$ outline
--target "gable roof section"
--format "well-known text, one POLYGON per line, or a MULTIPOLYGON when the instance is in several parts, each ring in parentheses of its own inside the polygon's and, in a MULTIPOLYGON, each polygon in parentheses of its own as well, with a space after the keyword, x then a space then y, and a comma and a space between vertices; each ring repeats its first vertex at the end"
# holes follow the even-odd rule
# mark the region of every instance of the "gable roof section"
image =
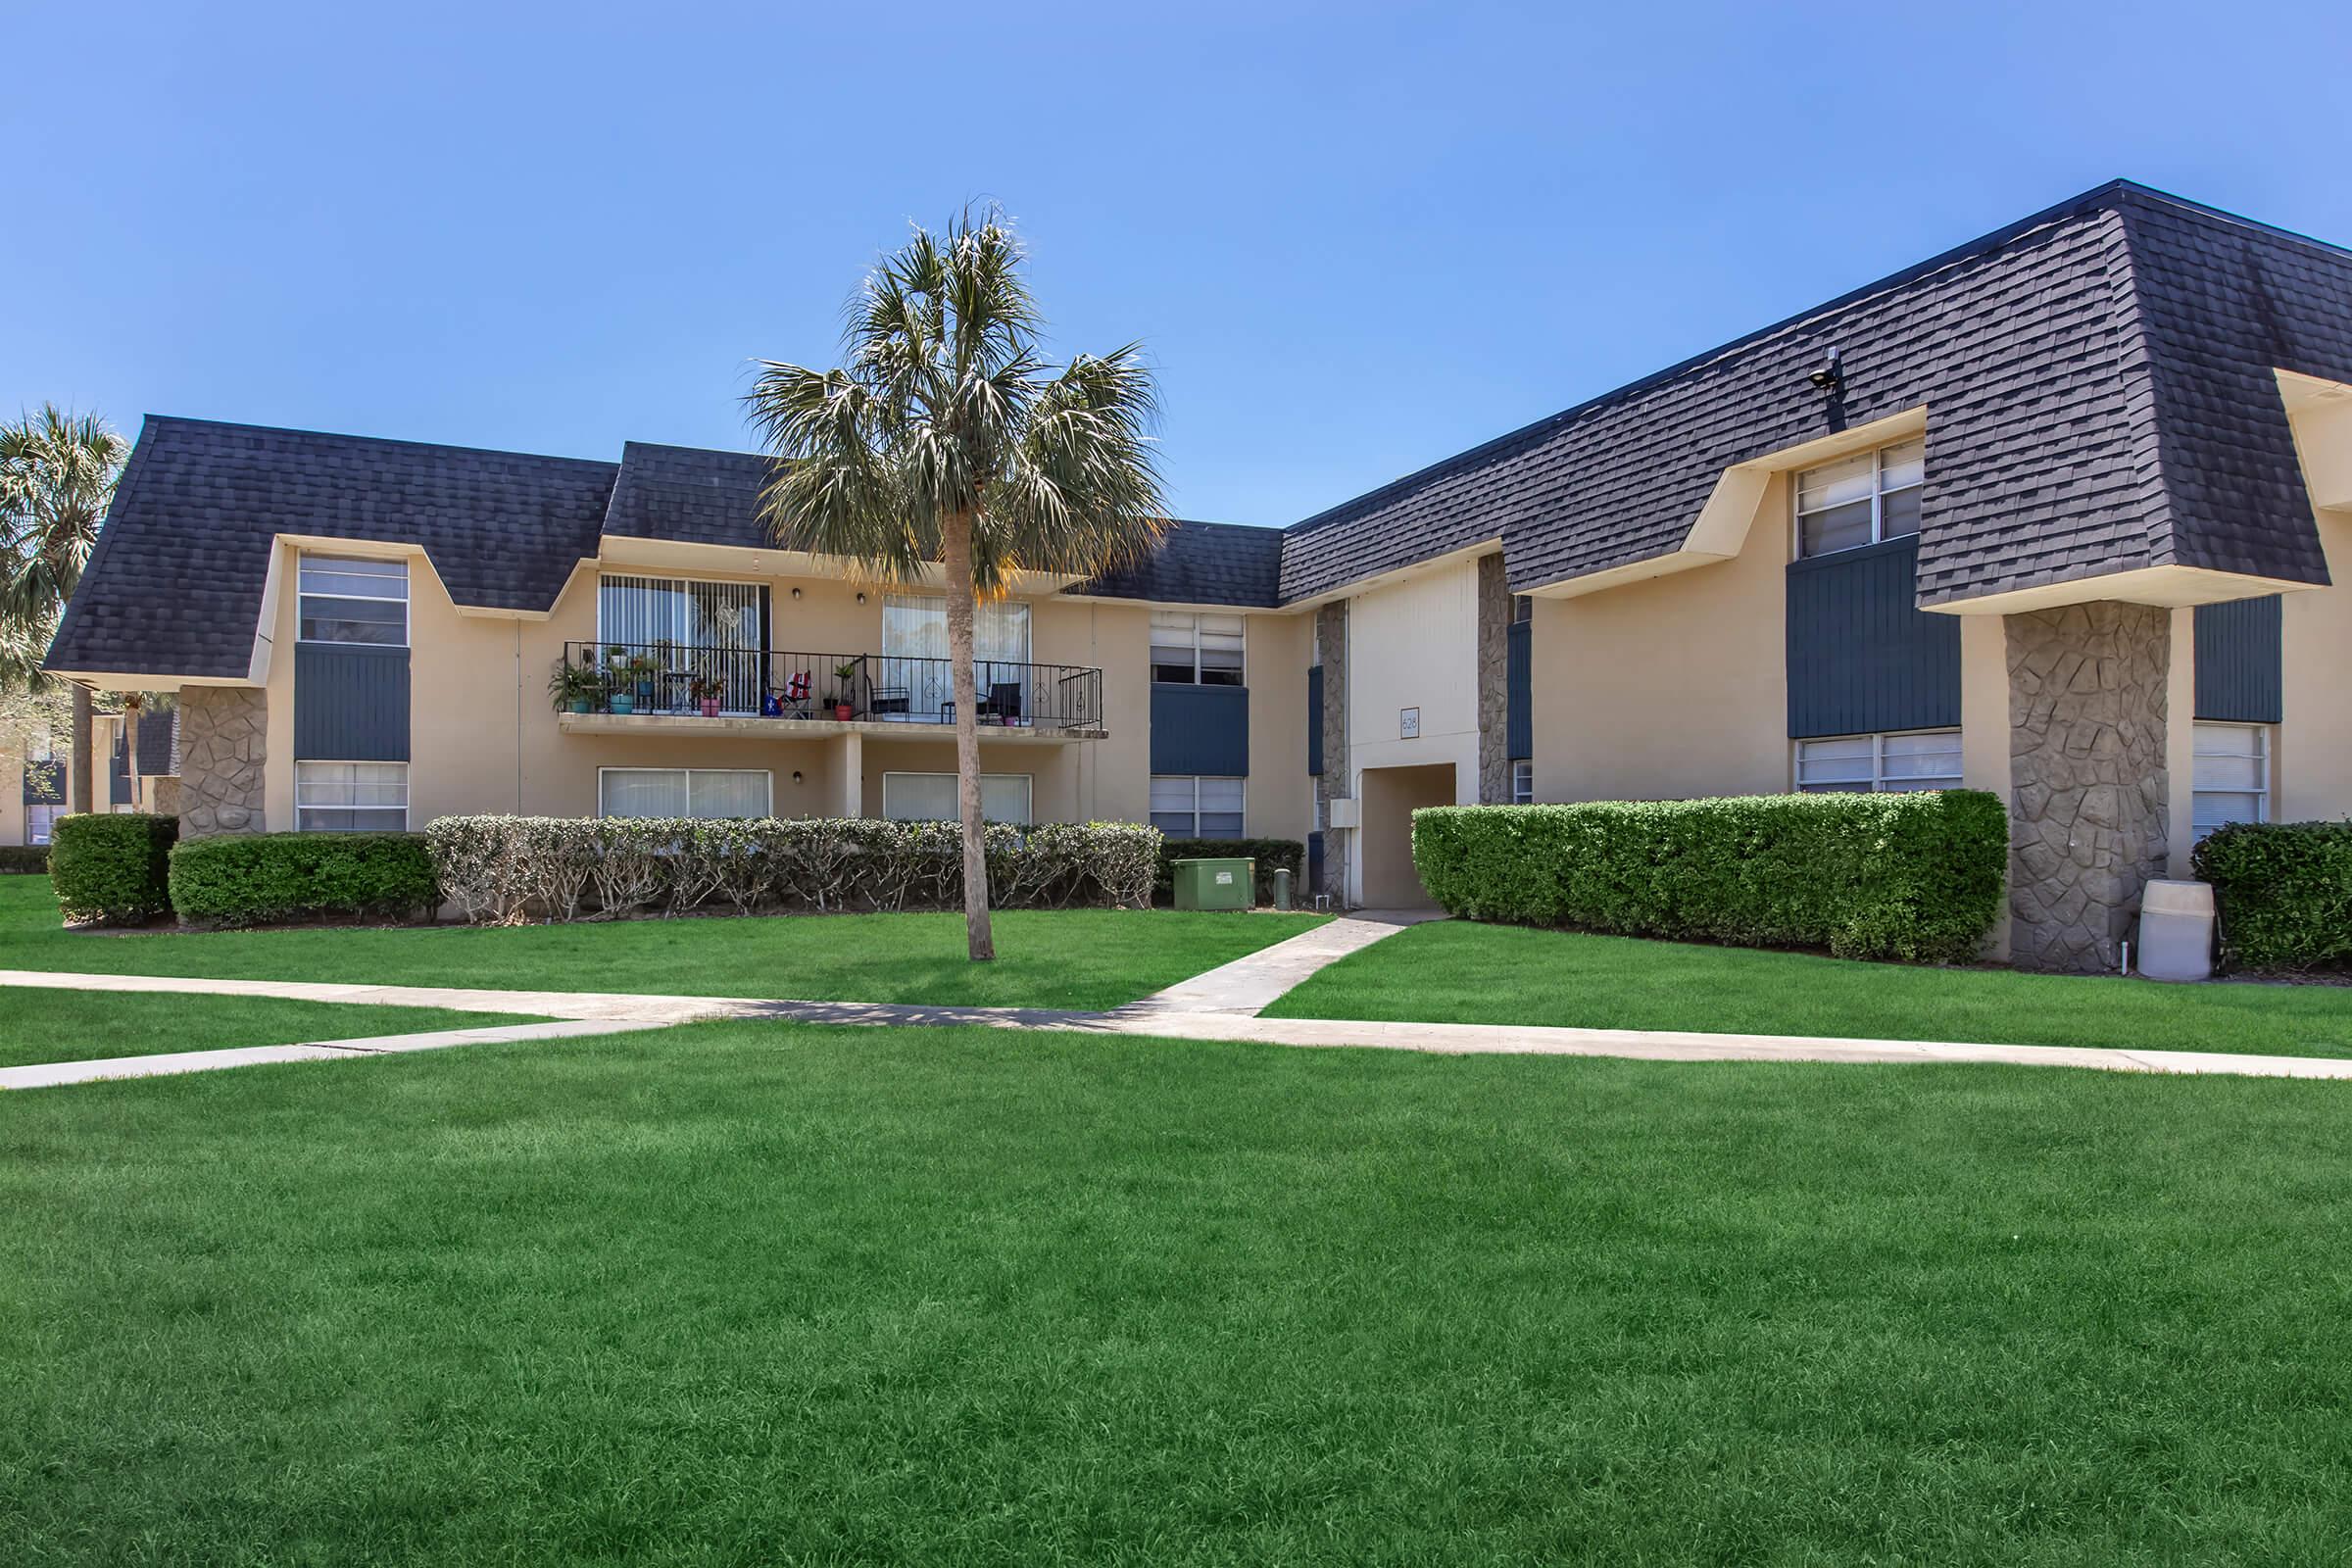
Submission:
POLYGON ((53 669, 237 678, 247 675, 273 536, 283 533, 420 546, 460 606, 545 612, 580 559, 593 556, 615 466, 602 463, 150 416, 143 425, 87 568, 44 662, 53 669))
POLYGON ((2196 564, 2292 580, 2328 581, 2269 367, 2309 365, 2331 379, 2347 298, 2346 253, 2118 181, 1725 346, 1459 455, 1295 525, 1283 551, 1282 598, 1306 598, 1499 536, 1515 590, 1537 588, 1666 556, 1679 549, 1723 469, 1922 404, 1929 405, 1929 479, 1922 525, 1921 601, 1930 604, 2165 564, 2196 564), (1845 383, 1832 398, 1805 380, 1832 345, 1840 351, 1845 383), (2249 430, 2257 460, 2237 455, 2249 430))

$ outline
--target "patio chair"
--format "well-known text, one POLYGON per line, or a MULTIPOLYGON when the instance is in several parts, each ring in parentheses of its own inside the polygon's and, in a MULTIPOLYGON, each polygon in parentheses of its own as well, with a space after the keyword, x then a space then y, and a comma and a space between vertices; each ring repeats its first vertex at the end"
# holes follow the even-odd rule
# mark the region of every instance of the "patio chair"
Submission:
POLYGON ((868 693, 867 712, 873 716, 892 715, 904 717, 909 714, 909 690, 902 686, 874 686, 869 678, 867 683, 868 693))

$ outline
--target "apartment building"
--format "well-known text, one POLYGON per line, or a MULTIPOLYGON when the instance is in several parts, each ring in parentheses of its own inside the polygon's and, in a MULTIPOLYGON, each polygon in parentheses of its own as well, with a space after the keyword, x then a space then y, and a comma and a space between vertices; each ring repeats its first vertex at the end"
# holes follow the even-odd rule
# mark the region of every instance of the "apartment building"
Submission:
MULTIPOLYGON (((1321 886, 1349 904, 1414 904, 1409 812, 1424 805, 1982 786, 2011 804, 2012 912, 2001 950, 2040 968, 2108 967, 2147 877, 2181 872, 2196 836, 2220 821, 2352 813, 2352 608, 2329 568, 2352 561, 2352 253, 2119 181, 1279 530, 1182 521, 1140 566, 1092 581, 1029 576, 983 615, 978 652, 988 811, 1003 819, 1148 818, 1178 834, 1308 837, 1321 886)), ((838 562, 776 549, 755 516, 762 458, 631 444, 614 465, 151 416, 48 663, 96 687, 179 694, 177 800, 185 833, 415 825, 453 811, 939 816, 952 807, 953 750, 942 603, 934 585, 861 583, 838 562)))

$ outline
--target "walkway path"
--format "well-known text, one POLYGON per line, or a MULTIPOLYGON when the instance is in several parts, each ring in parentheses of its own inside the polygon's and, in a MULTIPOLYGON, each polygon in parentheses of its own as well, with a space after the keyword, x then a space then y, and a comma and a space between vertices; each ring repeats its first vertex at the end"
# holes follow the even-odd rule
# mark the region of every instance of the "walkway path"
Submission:
POLYGON ((1428 915, 1372 912, 1336 920, 1108 1012, 967 1006, 283 982, 0 970, 0 986, 248 996, 547 1015, 551 1022, 384 1037, 0 1068, 0 1090, 481 1044, 656 1029, 709 1019, 769 1019, 850 1026, 983 1026, 1307 1047, 1354 1047, 1450 1054, 1550 1054, 1684 1061, 1973 1062, 2123 1071, 2352 1080, 2352 1059, 1907 1041, 1531 1026, 1261 1018, 1261 1009, 1317 970, 1428 915))

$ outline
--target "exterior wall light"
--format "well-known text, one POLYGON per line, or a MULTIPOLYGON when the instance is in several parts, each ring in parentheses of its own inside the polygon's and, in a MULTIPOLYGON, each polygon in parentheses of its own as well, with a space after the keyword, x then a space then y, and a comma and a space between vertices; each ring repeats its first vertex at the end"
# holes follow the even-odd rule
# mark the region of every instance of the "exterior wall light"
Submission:
POLYGON ((1806 376, 1814 387, 1825 392, 1836 392, 1842 384, 1842 369, 1839 352, 1835 345, 1828 347, 1823 363, 1806 376))

